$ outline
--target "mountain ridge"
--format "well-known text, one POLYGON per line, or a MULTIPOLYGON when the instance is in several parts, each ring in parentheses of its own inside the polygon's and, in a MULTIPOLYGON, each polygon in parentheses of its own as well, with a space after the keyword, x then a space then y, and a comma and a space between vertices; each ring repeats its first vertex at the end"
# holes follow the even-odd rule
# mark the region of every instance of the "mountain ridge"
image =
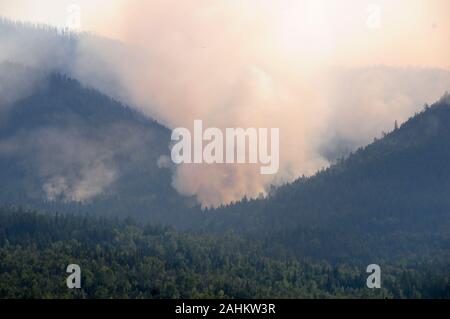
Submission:
POLYGON ((439 101, 412 117, 399 128, 363 148, 357 150, 346 158, 308 178, 304 177, 284 186, 274 189, 268 198, 252 200, 245 199, 237 203, 212 210, 202 216, 206 220, 200 228, 204 231, 222 232, 230 230, 288 248, 295 253, 336 260, 345 259, 349 255, 367 260, 374 258, 401 258, 406 255, 419 254, 428 255, 438 252, 447 253, 450 246, 450 201, 447 195, 450 191, 450 167, 448 163, 450 156, 450 130, 447 124, 450 119, 450 97, 447 93, 439 101))
POLYGON ((178 211, 183 207, 195 205, 195 200, 178 194, 171 185, 171 170, 158 167, 160 156, 169 156, 170 130, 139 112, 91 88, 86 87, 79 82, 59 73, 43 72, 13 64, 1 64, 2 84, 17 75, 14 81, 20 84, 33 76, 38 80, 30 85, 30 89, 21 96, 6 100, 1 108, 4 121, 0 128, 0 174, 3 180, 10 181, 0 187, 0 197, 3 203, 24 205, 45 210, 69 212, 94 211, 112 216, 131 215, 137 218, 165 221, 164 209, 178 211))

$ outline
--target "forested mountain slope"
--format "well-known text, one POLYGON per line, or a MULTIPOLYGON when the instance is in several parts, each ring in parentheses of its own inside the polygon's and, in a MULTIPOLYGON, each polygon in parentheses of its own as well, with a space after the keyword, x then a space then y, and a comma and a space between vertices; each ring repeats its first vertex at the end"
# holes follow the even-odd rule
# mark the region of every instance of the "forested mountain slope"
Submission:
POLYGON ((270 258, 259 244, 238 238, 229 234, 224 236, 195 235, 178 232, 168 228, 141 225, 131 222, 122 222, 88 216, 44 215, 13 209, 2 208, 0 214, 0 298, 233 298, 326 298, 335 297, 384 298, 449 298, 449 269, 442 263, 415 264, 414 267, 383 264, 383 281, 381 289, 366 289, 366 265, 342 265, 331 266, 327 263, 286 257, 270 258), (70 290, 66 286, 66 266, 75 263, 81 267, 81 289, 70 290))
POLYGON ((244 200, 236 204, 203 213, 205 223, 201 226, 208 231, 222 231, 231 230, 265 240, 272 245, 281 245, 298 254, 338 260, 349 260, 356 258, 372 261, 380 258, 399 259, 407 256, 411 258, 449 254, 450 247, 450 95, 445 95, 440 101, 411 118, 400 127, 364 148, 358 150, 347 158, 309 178, 301 178, 291 184, 275 189, 267 199, 244 200))
POLYGON ((0 116, 0 202, 62 212, 83 212, 122 217, 132 216, 136 218, 158 222, 169 222, 171 218, 179 220, 172 215, 195 203, 194 199, 182 197, 171 187, 171 170, 160 168, 161 156, 169 156, 170 130, 161 125, 95 90, 84 87, 78 82, 62 75, 38 71, 14 64, 5 63, 0 66, 1 85, 0 116))
POLYGON ((380 258, 399 259, 432 256, 449 253, 450 241, 450 125, 450 100, 446 96, 387 135, 310 178, 301 178, 293 183, 273 190, 267 199, 247 200, 214 210, 200 211, 194 199, 182 197, 171 187, 171 170, 160 168, 161 156, 169 156, 170 130, 92 89, 84 87, 78 82, 61 75, 42 73, 13 64, 1 64, 1 70, 0 167, 0 199, 2 203, 34 207, 46 211, 72 212, 124 217, 210 232, 235 231, 266 242, 275 247, 284 247, 298 255, 336 261, 354 259, 369 261, 380 258), (25 89, 20 95, 6 94, 13 92, 15 82, 25 89))

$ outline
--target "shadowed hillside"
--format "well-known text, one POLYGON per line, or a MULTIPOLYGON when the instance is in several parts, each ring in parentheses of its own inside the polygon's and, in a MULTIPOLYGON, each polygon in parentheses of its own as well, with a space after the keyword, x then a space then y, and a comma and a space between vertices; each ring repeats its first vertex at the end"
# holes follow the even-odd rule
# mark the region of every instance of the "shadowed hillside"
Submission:
POLYGON ((306 255, 337 260, 350 260, 357 257, 369 261, 378 258, 400 259, 406 256, 414 258, 449 253, 450 239, 450 95, 445 95, 440 101, 411 118, 400 127, 364 148, 360 148, 345 159, 309 178, 301 178, 291 184, 275 189, 267 199, 247 200, 203 214, 205 220, 204 229, 219 231, 233 230, 251 237, 263 239, 272 245, 281 245, 300 255, 306 255))
POLYGON ((2 64, 0 68, 2 88, 0 138, 0 179, 5 182, 0 185, 0 202, 9 204, 26 205, 53 211, 72 212, 88 211, 104 215, 125 217, 130 216, 140 219, 164 222, 175 220, 173 213, 192 205, 196 201, 178 195, 171 185, 171 173, 169 169, 160 168, 162 160, 169 155, 170 130, 92 89, 86 88, 76 81, 57 74, 42 73, 13 64, 2 64), (22 88, 20 95, 17 87, 22 88), (8 94, 14 90, 14 95, 8 94))

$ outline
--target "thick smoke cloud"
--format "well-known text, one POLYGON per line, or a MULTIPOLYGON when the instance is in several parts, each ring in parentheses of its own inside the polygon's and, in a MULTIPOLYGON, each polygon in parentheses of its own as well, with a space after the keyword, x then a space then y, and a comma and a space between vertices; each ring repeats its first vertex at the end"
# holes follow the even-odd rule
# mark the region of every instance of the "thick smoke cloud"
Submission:
MULTIPOLYGON (((171 128, 180 126, 191 128, 195 119, 202 119, 205 126, 224 127, 279 127, 281 136, 280 172, 274 176, 260 176, 258 165, 179 165, 173 174, 173 185, 182 194, 195 195, 203 205, 216 205, 240 199, 244 196, 254 197, 265 193, 270 185, 289 181, 303 174, 312 174, 333 159, 337 144, 353 148, 368 142, 383 131, 392 129, 395 119, 400 123, 424 106, 440 97, 450 86, 449 72, 431 68, 365 67, 358 66, 385 63, 399 66, 404 59, 419 65, 433 60, 433 52, 420 61, 421 52, 412 49, 426 44, 403 45, 408 52, 400 52, 396 43, 398 36, 410 32, 404 25, 393 31, 386 29, 378 32, 367 29, 365 5, 353 3, 356 11, 348 11, 350 6, 335 4, 326 10, 308 1, 287 1, 275 6, 273 1, 177 1, 171 0, 144 2, 132 0, 125 3, 110 28, 111 34, 118 34, 123 42, 118 43, 87 36, 80 37, 75 44, 64 44, 24 37, 30 47, 36 46, 35 50, 23 51, 15 36, 0 44, 2 58, 17 59, 26 64, 57 67, 85 83, 134 106, 171 128), (327 18, 333 11, 350 18, 346 22, 327 18)), ((410 26, 414 19, 419 1, 414 1, 412 6, 390 8, 410 26)), ((444 22, 420 18, 430 26, 445 28, 444 22)), ((449 49, 443 45, 436 58, 449 49)), ((384 19, 382 26, 389 27, 391 21, 384 19)))
MULTIPOLYGON (((205 126, 220 127, 279 127, 281 134, 280 174, 273 176, 258 175, 258 166, 180 165, 174 175, 174 187, 182 194, 196 195, 203 204, 214 205, 239 199, 245 195, 253 197, 266 193, 268 185, 289 181, 303 174, 309 175, 329 163, 323 150, 338 139, 343 139, 351 147, 362 145, 385 130, 392 128, 395 120, 401 122, 428 102, 435 101, 450 85, 448 73, 435 70, 422 71, 410 68, 404 71, 386 68, 358 69, 353 72, 346 69, 332 67, 335 63, 348 64, 359 50, 375 63, 381 61, 378 55, 363 49, 370 34, 366 24, 366 6, 354 3, 356 11, 362 13, 360 17, 336 2, 327 7, 310 1, 288 1, 277 5, 272 1, 176 1, 128 2, 121 13, 122 21, 116 28, 126 42, 135 44, 138 48, 136 55, 121 71, 134 105, 138 105, 147 113, 173 128, 180 126, 191 128, 195 119, 202 119, 205 126), (343 21, 330 16, 333 11, 338 12, 341 18, 349 16, 359 23, 341 26, 343 21), (350 43, 346 31, 354 38, 350 43)), ((387 34, 387 40, 373 39, 381 47, 394 47, 393 30, 387 34)))

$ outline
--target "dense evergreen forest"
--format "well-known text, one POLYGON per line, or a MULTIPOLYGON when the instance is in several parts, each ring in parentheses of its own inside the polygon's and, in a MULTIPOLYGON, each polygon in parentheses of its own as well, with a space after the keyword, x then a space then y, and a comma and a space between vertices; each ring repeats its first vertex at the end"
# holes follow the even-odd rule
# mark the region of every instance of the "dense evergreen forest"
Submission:
POLYGON ((450 298, 450 270, 444 262, 407 264, 383 264, 382 288, 373 290, 366 287, 366 265, 331 265, 326 262, 295 258, 278 250, 277 256, 269 254, 263 246, 240 238, 230 233, 218 236, 182 233, 169 228, 139 225, 133 222, 83 216, 44 215, 12 208, 2 208, 0 214, 0 298, 235 298, 444 298, 450 298), (81 266, 82 289, 69 290, 66 286, 66 266, 73 263, 81 266))

